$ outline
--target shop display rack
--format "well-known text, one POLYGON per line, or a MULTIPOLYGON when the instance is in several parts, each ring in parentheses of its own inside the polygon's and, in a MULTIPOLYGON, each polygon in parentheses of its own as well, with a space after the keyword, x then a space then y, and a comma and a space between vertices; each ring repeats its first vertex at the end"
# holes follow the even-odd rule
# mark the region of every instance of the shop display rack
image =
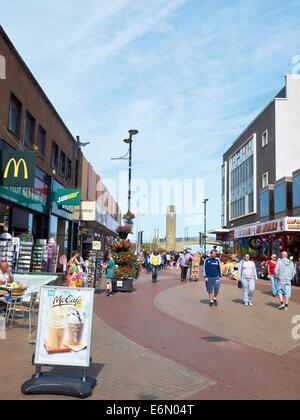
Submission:
POLYGON ((19 251, 16 267, 16 270, 22 272, 30 272, 32 255, 33 242, 21 240, 20 242, 19 251))
POLYGON ((97 250, 90 250, 89 253, 88 257, 89 263, 87 270, 88 280, 88 287, 92 287, 96 289, 99 289, 101 284, 102 274, 101 258, 102 256, 101 251, 97 250))
POLYGON ((56 243, 50 242, 48 242, 47 246, 48 258, 47 265, 47 269, 46 271, 51 273, 55 273, 57 269, 58 256, 59 252, 59 247, 56 243))
POLYGON ((46 272, 47 270, 48 256, 47 241, 45 240, 37 240, 37 242, 33 249, 32 264, 32 272, 46 272))

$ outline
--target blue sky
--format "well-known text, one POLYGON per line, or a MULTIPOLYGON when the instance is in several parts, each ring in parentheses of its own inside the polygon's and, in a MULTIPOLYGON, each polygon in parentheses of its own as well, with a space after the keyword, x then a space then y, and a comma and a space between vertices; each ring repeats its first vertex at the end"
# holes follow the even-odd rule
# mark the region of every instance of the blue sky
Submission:
MULTIPOLYGON (((208 229, 220 227, 220 169, 223 153, 284 85, 284 75, 293 72, 293 57, 300 55, 300 1, 256 0, 247 1, 157 0, 66 0, 56 1, 18 0, 11 2, 0 0, 1 23, 8 35, 74 136, 80 135, 82 140, 92 142, 83 151, 101 177, 118 181, 120 171, 127 171, 127 161, 110 161, 111 157, 123 156, 126 152, 126 146, 122 141, 127 135, 130 128, 139 129, 139 135, 135 137, 133 148, 133 178, 144 179, 149 186, 151 179, 177 179, 183 184, 183 179, 202 179, 204 183, 204 194, 208 199, 208 229)), ((178 217, 177 235, 182 237, 187 226, 191 235, 203 230, 202 216, 183 214, 178 217)), ((147 238, 155 228, 159 228, 161 237, 165 232, 165 215, 146 215, 140 218, 140 224, 147 238)))

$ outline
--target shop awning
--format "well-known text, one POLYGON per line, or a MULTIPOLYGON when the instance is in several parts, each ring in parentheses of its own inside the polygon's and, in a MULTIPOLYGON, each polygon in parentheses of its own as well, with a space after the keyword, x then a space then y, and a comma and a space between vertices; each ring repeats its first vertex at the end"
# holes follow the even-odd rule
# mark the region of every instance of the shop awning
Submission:
POLYGON ((234 229, 234 238, 236 239, 249 237, 253 236, 257 236, 280 233, 282 234, 284 233, 288 234, 291 233, 296 232, 300 233, 300 217, 295 217, 291 216, 293 217, 288 217, 277 219, 262 223, 256 223, 251 225, 238 227, 239 228, 234 229))

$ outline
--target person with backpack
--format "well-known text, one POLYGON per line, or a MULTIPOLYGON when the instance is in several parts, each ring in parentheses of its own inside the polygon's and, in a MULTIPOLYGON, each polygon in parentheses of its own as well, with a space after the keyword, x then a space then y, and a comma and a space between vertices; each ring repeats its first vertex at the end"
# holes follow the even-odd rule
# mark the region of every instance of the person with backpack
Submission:
POLYGON ((238 270, 239 272, 239 280, 242 282, 243 290, 244 306, 253 306, 252 299, 254 294, 255 288, 255 280, 257 280, 257 272, 256 267, 254 262, 250 260, 250 255, 246 254, 239 264, 238 270))

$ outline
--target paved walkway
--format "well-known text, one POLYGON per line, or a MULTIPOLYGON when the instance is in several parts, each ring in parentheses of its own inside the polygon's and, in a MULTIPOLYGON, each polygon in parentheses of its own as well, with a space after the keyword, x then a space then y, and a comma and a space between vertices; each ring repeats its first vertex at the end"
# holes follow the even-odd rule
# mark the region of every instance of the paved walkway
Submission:
POLYGON ((136 291, 131 294, 116 294, 113 303, 101 295, 95 309, 98 316, 113 328, 137 343, 215 382, 214 386, 188 397, 200 399, 247 399, 300 399, 300 340, 292 340, 290 336, 293 326, 292 321, 293 315, 300 314, 300 289, 294 288, 289 312, 282 312, 277 309, 278 304, 270 294, 268 282, 258 281, 254 307, 245 307, 241 305, 242 295, 232 280, 223 281, 218 308, 208 307, 207 295, 202 281, 194 283, 182 283, 178 281, 178 273, 164 272, 159 275, 160 282, 154 284, 150 281, 136 284, 136 291), (280 320, 277 332, 272 325, 280 320), (114 305, 114 310, 109 309, 114 305))
MULTIPOLYGON (((153 284, 150 275, 143 274, 134 283, 135 293, 118 293, 109 299, 105 294, 96 295, 92 343, 92 363, 89 373, 97 378, 98 383, 89 399, 116 400, 209 399, 300 399, 300 340, 291 339, 292 315, 300 315, 300 289, 293 289, 293 298, 288 312, 277 311, 277 301, 270 295, 268 282, 258 281, 253 308, 241 306, 241 293, 230 279, 223 282, 218 307, 209 308, 203 281, 180 283, 178 272, 167 271, 159 274, 159 283, 153 284)), ((0 399, 72 399, 64 396, 24 396, 20 391, 21 384, 35 373, 30 361, 35 347, 29 344, 26 324, 7 330, 7 340, 0 340, 0 374, 2 385, 0 399)))

